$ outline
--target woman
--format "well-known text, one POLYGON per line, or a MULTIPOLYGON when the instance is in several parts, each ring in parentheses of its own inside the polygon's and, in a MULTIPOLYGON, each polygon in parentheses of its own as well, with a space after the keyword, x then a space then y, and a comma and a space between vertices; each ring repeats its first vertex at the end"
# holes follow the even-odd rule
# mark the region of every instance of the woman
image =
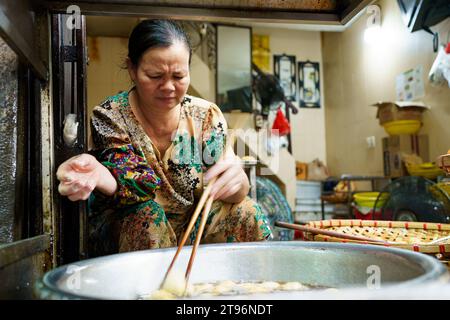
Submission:
MULTIPOLYGON (((222 153, 227 132, 226 122, 219 108, 210 102, 186 95, 190 81, 189 68, 192 51, 188 38, 182 29, 173 22, 165 20, 146 20, 137 25, 130 35, 128 47, 127 68, 134 87, 129 91, 107 98, 101 105, 94 108, 91 120, 92 134, 95 150, 91 154, 84 154, 69 159, 58 168, 57 176, 60 181, 59 192, 73 201, 90 199, 91 204, 89 245, 91 255, 98 255, 153 248, 176 246, 188 223, 206 183, 214 177, 218 177, 211 191, 214 200, 202 238, 202 243, 253 241, 265 240, 272 234, 260 207, 247 196, 249 185, 247 177, 232 149, 227 151, 223 159, 219 160, 222 153)), ((192 244, 196 234, 196 228, 187 240, 192 244)))

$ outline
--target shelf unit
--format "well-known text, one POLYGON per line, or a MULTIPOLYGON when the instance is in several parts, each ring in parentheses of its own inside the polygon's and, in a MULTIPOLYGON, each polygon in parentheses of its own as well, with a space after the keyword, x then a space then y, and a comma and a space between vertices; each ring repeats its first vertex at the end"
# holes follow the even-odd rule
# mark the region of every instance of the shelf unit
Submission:
MULTIPOLYGON (((382 176, 345 176, 337 177, 332 177, 322 182, 322 189, 323 191, 323 184, 326 182, 338 182, 342 181, 355 182, 360 182, 369 181, 371 184, 371 190, 353 190, 351 185, 353 184, 349 183, 349 190, 347 194, 347 198, 345 202, 339 203, 338 204, 344 206, 344 211, 339 211, 339 213, 347 214, 348 218, 354 218, 352 210, 353 195, 356 193, 363 192, 379 191, 386 185, 391 182, 391 178, 382 176), (386 184, 379 185, 384 182, 386 184)), ((321 196, 321 208, 322 220, 325 220, 325 203, 333 203, 325 200, 321 196)), ((322 195, 327 195, 335 193, 333 192, 324 192, 322 191, 322 195)))

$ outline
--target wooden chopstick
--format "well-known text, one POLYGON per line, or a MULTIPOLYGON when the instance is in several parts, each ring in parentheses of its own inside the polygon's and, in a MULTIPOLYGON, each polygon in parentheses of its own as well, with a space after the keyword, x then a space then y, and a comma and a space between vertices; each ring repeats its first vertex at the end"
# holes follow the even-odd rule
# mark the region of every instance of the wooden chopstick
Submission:
MULTIPOLYGON (((192 230, 194 225, 196 222, 201 210, 206 203, 201 222, 196 237, 188 266, 186 271, 185 278, 186 280, 185 285, 185 289, 187 288, 188 280, 198 245, 200 241, 203 230, 205 224, 201 225, 204 219, 206 224, 206 219, 213 201, 213 198, 209 196, 213 185, 218 177, 216 176, 209 181, 201 196, 196 208, 191 218, 187 228, 179 244, 176 252, 166 272, 160 287, 162 287, 167 279, 167 277, 171 270, 181 250, 186 242, 188 237, 192 230), (197 242, 197 247, 195 244, 197 242)), ((235 141, 235 136, 232 132, 228 137, 225 147, 221 156, 221 159, 223 159, 228 149, 233 146, 235 141)))
POLYGON ((200 223, 191 254, 189 262, 187 268, 185 276, 185 284, 184 293, 186 293, 187 288, 190 274, 195 257, 197 249, 200 243, 201 238, 206 224, 207 218, 213 202, 214 198, 210 196, 207 201, 204 207, 200 223))
POLYGON ((204 190, 195 210, 187 227, 179 244, 176 252, 168 268, 161 284, 161 288, 165 282, 181 250, 186 242, 188 237, 190 234, 202 208, 204 205, 212 187, 212 186, 216 180, 213 177, 204 190))
POLYGON ((375 239, 360 236, 348 235, 343 233, 315 228, 296 224, 292 224, 278 221, 275 221, 275 226, 283 227, 284 228, 298 230, 312 233, 313 234, 318 234, 327 235, 333 237, 341 238, 350 240, 354 240, 370 242, 386 244, 392 244, 386 241, 375 239))

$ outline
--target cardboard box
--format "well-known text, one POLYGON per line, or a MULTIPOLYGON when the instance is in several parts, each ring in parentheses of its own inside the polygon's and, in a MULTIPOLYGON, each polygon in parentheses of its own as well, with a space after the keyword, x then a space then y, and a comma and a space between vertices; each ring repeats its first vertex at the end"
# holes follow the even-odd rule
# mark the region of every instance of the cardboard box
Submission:
POLYGON ((299 162, 297 160, 296 165, 296 176, 297 180, 307 180, 307 171, 308 165, 307 163, 299 162))
POLYGON ((371 106, 378 106, 377 117, 381 126, 385 123, 398 120, 417 120, 422 121, 422 113, 430 108, 421 102, 411 102, 397 101, 395 102, 379 102, 371 106))
POLYGON ((382 138, 384 175, 388 177, 399 177, 409 175, 402 160, 402 154, 415 154, 422 158, 425 163, 429 161, 429 140, 427 135, 398 135, 382 138))

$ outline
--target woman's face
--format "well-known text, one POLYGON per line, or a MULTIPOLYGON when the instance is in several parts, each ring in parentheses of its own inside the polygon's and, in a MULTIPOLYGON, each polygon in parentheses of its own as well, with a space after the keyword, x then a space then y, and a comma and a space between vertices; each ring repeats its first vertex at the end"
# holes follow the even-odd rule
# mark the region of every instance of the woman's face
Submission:
POLYGON ((148 107, 168 110, 177 106, 182 100, 188 89, 190 83, 189 64, 189 51, 183 43, 179 42, 175 42, 174 44, 168 47, 161 47, 148 49, 142 56, 137 66, 135 66, 129 61, 128 68, 131 78, 135 83, 139 99, 148 107))

